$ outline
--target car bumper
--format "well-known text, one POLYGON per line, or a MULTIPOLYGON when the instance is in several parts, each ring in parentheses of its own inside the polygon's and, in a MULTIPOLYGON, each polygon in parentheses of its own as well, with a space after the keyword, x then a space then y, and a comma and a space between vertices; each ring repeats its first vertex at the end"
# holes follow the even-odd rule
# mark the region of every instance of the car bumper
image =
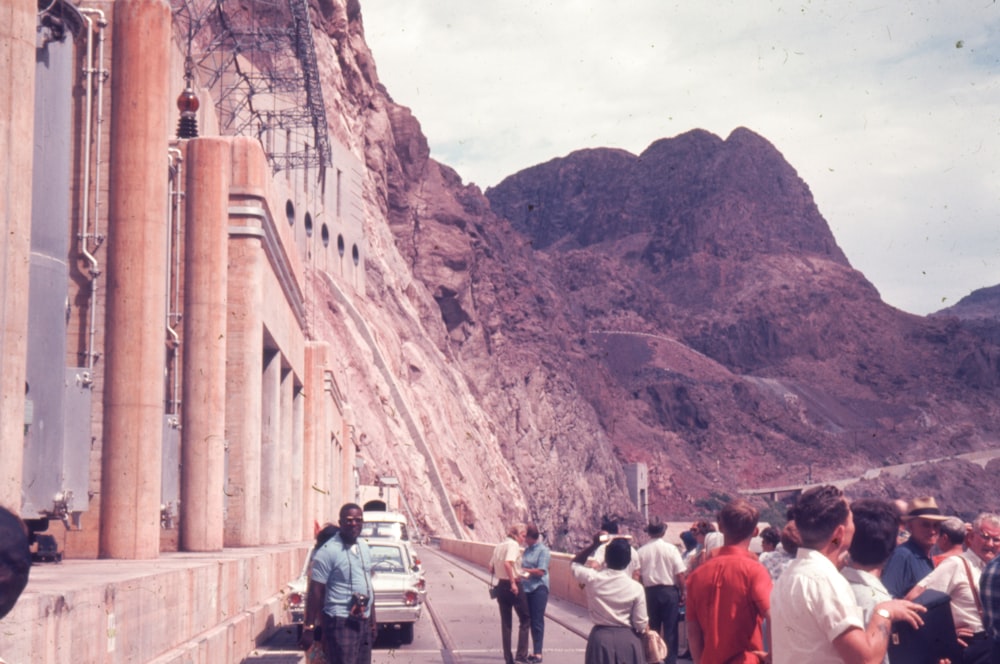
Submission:
POLYGON ((385 606, 376 604, 376 620, 379 626, 416 622, 421 617, 422 609, 420 604, 413 606, 389 605, 385 606))

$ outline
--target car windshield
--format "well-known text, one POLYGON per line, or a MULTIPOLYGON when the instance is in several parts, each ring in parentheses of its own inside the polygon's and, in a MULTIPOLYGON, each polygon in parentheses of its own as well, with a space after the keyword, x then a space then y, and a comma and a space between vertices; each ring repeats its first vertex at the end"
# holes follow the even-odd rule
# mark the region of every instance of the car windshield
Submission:
POLYGON ((361 535, 364 537, 377 537, 397 539, 405 539, 403 533, 402 524, 395 522, 365 522, 361 535))
POLYGON ((402 549, 394 546, 370 545, 373 569, 377 571, 401 571, 405 570, 406 566, 402 549))

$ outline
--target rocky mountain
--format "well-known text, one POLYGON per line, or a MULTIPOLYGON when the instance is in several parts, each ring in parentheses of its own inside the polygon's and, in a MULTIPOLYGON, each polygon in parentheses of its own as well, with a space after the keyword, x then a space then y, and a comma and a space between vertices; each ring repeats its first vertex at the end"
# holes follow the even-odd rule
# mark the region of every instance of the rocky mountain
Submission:
POLYGON ((709 513, 718 502, 740 490, 866 475, 865 492, 905 496, 919 488, 956 510, 975 511, 977 501, 996 506, 998 493, 985 468, 966 462, 961 473, 880 478, 878 468, 998 447, 1000 345, 951 316, 916 317, 891 308, 842 253, 802 179, 766 139, 744 128, 724 139, 700 130, 653 142, 641 155, 608 149, 583 150, 512 175, 485 194, 433 159, 417 119, 380 85, 356 1, 317 0, 314 7, 318 51, 332 134, 364 160, 368 252, 366 296, 348 305, 328 276, 312 273, 314 333, 339 349, 339 378, 362 434, 361 451, 397 476, 421 529, 447 534, 456 528, 477 539, 496 539, 510 520, 532 519, 565 549, 594 530, 602 514, 617 514, 638 525, 638 515, 626 496, 623 463, 642 461, 650 466, 650 514, 673 518, 709 513))

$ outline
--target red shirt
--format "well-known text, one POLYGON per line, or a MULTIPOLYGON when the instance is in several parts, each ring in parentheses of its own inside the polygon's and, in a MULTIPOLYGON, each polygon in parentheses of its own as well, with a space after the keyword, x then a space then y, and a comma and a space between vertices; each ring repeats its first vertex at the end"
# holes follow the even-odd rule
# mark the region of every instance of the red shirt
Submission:
POLYGON ((701 664, 756 664, 757 658, 749 653, 763 650, 761 623, 768 610, 772 581, 768 572, 752 553, 742 547, 724 546, 716 551, 712 557, 693 571, 686 581, 686 620, 698 622, 705 640, 701 664))

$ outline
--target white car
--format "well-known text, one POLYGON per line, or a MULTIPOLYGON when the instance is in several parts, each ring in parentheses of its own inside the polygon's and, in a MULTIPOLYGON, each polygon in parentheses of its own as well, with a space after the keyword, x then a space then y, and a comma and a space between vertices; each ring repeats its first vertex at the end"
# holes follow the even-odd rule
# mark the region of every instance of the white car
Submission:
POLYGON ((401 513, 389 511, 365 511, 361 536, 368 541, 385 539, 405 543, 412 560, 419 567, 421 563, 409 535, 407 520, 401 513))
POLYGON ((409 644, 413 642, 414 624, 420 619, 426 592, 426 584, 423 572, 413 559, 406 543, 387 540, 369 539, 368 543, 372 554, 372 588, 376 621, 381 631, 397 631, 400 643, 409 644))
MULTIPOLYGON (((406 542, 375 538, 366 540, 372 553, 372 589, 377 623, 380 630, 397 632, 398 641, 403 644, 412 644, 415 622, 421 617, 423 601, 426 595, 426 583, 424 574, 406 542)), ((297 625, 299 638, 301 636, 308 589, 308 573, 311 561, 310 555, 304 563, 301 574, 287 585, 285 601, 289 624, 297 625)))
POLYGON ((308 588, 308 576, 312 555, 312 550, 304 562, 300 575, 287 584, 284 603, 286 608, 289 624, 297 625, 298 635, 300 638, 304 622, 304 615, 306 604, 308 588))

